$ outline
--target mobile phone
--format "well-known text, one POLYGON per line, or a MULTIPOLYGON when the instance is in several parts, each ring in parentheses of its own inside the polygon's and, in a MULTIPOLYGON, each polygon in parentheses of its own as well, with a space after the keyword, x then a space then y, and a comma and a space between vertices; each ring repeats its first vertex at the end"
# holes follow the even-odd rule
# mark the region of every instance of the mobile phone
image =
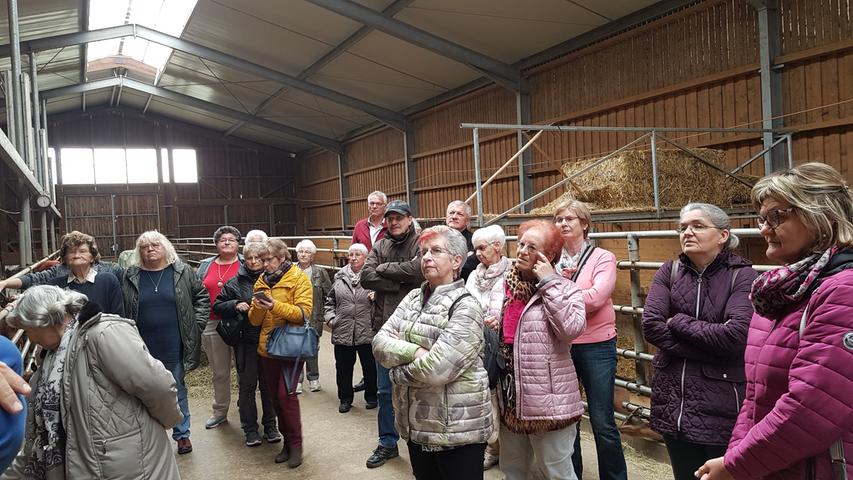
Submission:
POLYGON ((257 291, 253 293, 254 297, 260 300, 265 300, 263 301, 269 302, 273 300, 263 291, 257 291))

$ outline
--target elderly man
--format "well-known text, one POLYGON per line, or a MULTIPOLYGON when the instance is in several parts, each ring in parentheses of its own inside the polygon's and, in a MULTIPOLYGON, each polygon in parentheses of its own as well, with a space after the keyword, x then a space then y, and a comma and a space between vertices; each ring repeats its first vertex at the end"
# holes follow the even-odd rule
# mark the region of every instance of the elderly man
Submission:
MULTIPOLYGON (((360 281, 362 288, 375 291, 373 323, 373 331, 378 331, 391 315, 399 303, 412 289, 417 288, 424 279, 421 271, 419 249, 410 206, 405 201, 395 200, 388 204, 384 215, 388 230, 386 235, 369 254, 361 273, 360 281)), ((400 436, 395 427, 391 393, 391 383, 388 370, 377 362, 378 416, 379 444, 365 464, 370 468, 382 466, 386 461, 399 455, 397 444, 400 436)))
POLYGON ((468 255, 460 272, 460 277, 466 281, 471 272, 475 270, 477 266, 480 262, 474 253, 472 238, 473 233, 468 228, 472 214, 471 207, 466 203, 460 200, 454 200, 447 205, 446 216, 445 222, 447 226, 457 230, 463 235, 466 241, 468 250, 468 255))
POLYGON ((375 191, 368 195, 368 206, 369 216, 357 222, 354 228, 352 238, 352 243, 360 243, 365 245, 369 252, 374 245, 385 236, 387 229, 384 215, 387 202, 387 197, 382 191, 375 191))

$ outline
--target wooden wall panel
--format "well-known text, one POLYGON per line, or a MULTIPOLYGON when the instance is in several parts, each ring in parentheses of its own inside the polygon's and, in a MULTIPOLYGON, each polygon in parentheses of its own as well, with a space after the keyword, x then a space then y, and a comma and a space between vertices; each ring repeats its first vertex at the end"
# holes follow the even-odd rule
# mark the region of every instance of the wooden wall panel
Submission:
POLYGON ((347 168, 344 175, 348 188, 348 194, 345 205, 349 212, 350 223, 346 228, 352 228, 356 221, 366 216, 366 199, 368 194, 379 189, 391 198, 404 198, 406 192, 403 135, 400 131, 386 128, 346 143, 346 152, 347 168))
POLYGON ((783 50, 786 54, 835 43, 841 41, 853 39, 853 15, 851 11, 853 4, 850 0, 782 0, 779 5, 782 16, 783 50))
POLYGON ((298 197, 303 205, 303 218, 305 230, 316 230, 341 229, 340 188, 337 155, 324 151, 298 160, 302 163, 311 167, 300 169, 298 188, 298 197))

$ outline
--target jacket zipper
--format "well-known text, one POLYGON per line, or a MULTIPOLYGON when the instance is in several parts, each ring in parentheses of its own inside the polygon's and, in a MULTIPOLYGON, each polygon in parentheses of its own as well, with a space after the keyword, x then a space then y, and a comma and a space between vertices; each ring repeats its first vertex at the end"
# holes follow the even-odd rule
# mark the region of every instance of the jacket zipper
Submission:
POLYGON ((739 414, 740 408, 741 406, 738 393, 736 387, 736 386, 733 382, 732 386, 735 396, 736 403, 736 407, 735 414, 739 414))
MULTIPOLYGON (((677 431, 681 431, 681 425, 684 409, 684 400, 685 396, 684 392, 687 358, 683 360, 680 383, 681 391, 681 395, 679 413, 677 420, 677 431)), ((702 273, 699 273, 697 279, 697 294, 695 312, 695 318, 699 318, 700 299, 702 280, 702 273)))

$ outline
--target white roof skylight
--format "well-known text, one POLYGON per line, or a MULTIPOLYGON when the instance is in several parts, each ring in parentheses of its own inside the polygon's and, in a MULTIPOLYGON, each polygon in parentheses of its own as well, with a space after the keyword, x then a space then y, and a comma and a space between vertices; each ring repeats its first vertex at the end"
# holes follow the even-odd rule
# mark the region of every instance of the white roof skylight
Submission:
MULTIPOLYGON (((89 29, 93 30, 128 24, 138 24, 177 37, 181 35, 198 0, 89 0, 89 29)), ((91 62, 112 57, 121 57, 130 58, 143 63, 156 70, 155 84, 171 54, 172 49, 140 38, 125 37, 121 38, 88 43, 87 62, 90 66, 89 71, 93 70, 91 62)))

